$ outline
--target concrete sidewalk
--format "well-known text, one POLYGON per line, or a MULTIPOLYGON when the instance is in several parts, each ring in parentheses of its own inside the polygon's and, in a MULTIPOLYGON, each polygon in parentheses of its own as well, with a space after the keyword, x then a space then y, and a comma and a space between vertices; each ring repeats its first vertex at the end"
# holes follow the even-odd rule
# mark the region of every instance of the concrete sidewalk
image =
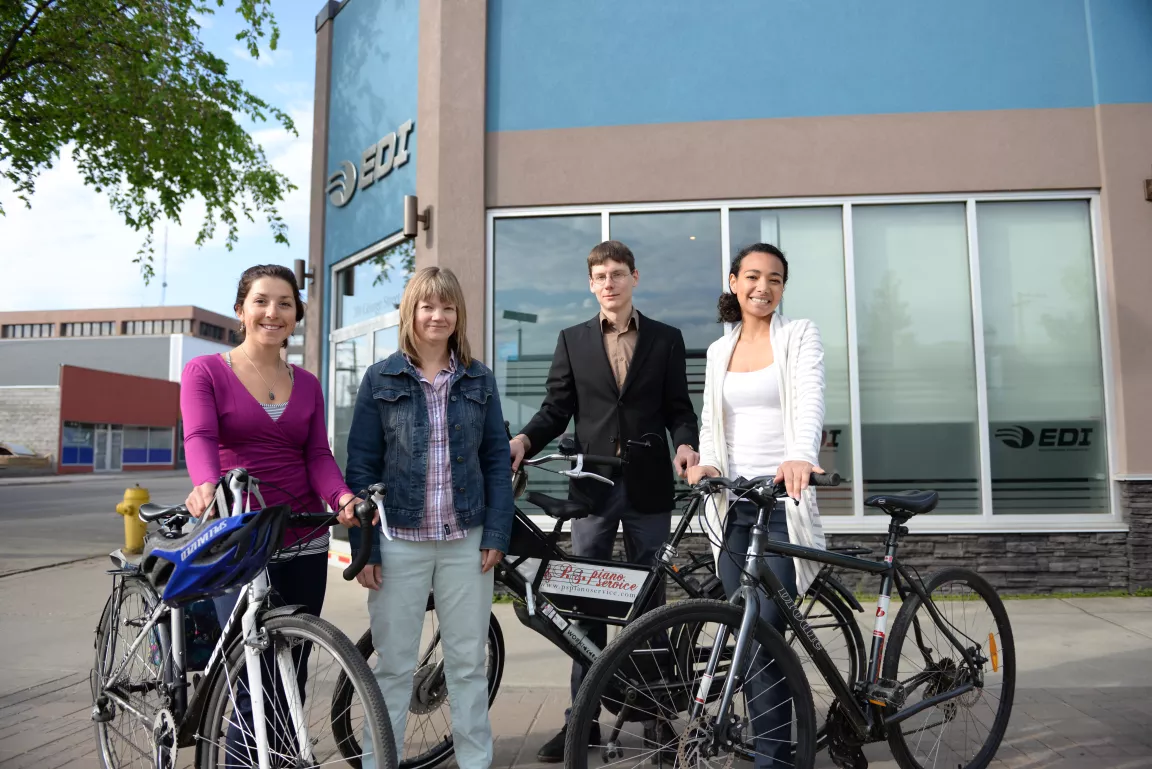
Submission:
POLYGON ((129 486, 136 484, 145 486, 147 481, 158 479, 187 478, 187 470, 160 470, 158 471, 143 471, 104 473, 80 473, 41 475, 7 475, 0 472, 0 487, 48 485, 55 484, 106 482, 114 485, 129 486))
MULTIPOLYGON (((1009 732, 993 766, 1017 769, 1152 769, 1152 598, 1109 598, 1105 599, 1050 599, 1007 602, 1016 638, 1018 675, 1015 706, 1009 732)), ((90 698, 88 676, 93 654, 93 631, 110 586, 106 558, 86 561, 0 579, 0 665, 0 767, 97 767, 94 734, 89 718, 90 698)), ((567 703, 568 661, 557 649, 519 624, 507 603, 495 607, 505 635, 507 658, 502 688, 492 709, 497 767, 536 767, 535 751, 559 729, 567 703)), ((324 617, 356 639, 367 625, 363 588, 345 582, 331 569, 324 617)), ((888 769, 896 766, 884 744, 867 748, 872 767, 888 769)), ((181 753, 181 765, 191 765, 192 751, 181 753)), ((823 753, 819 767, 832 766, 823 753)))

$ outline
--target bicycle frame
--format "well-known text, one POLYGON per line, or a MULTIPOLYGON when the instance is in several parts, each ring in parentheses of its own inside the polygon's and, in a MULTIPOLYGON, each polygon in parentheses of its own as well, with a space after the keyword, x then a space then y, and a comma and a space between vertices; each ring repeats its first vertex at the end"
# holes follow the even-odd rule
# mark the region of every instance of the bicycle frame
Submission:
MULTIPOLYGON (((971 682, 887 716, 882 713, 885 702, 869 699, 874 708, 866 712, 853 688, 864 694, 867 687, 877 683, 886 639, 888 607, 893 585, 903 600, 911 593, 918 595, 939 629, 973 669, 979 668, 970 653, 950 630, 918 579, 913 579, 896 558, 899 537, 907 534, 907 528, 894 520, 889 528, 884 559, 879 562, 768 539, 766 519, 771 509, 758 505, 757 524, 753 527, 740 587, 730 602, 744 609, 742 624, 730 670, 739 671, 750 647, 752 629, 758 621, 762 587, 777 607, 831 689, 858 738, 866 739, 875 726, 884 727, 898 723, 924 710, 960 696, 975 687, 971 682), (866 678, 851 685, 844 680, 787 589, 772 571, 762 566, 762 554, 788 556, 882 576, 871 649, 868 660, 866 678)), ((728 638, 728 629, 723 627, 718 634, 692 710, 692 719, 698 717, 728 638)), ((726 677, 718 713, 725 714, 731 706, 737 686, 742 684, 742 676, 737 672, 726 677)), ((914 621, 919 644, 919 625, 914 621)))
POLYGON ((599 560, 568 555, 559 549, 558 543, 564 521, 558 521, 551 534, 547 535, 517 508, 515 525, 522 527, 521 531, 536 537, 542 550, 536 555, 517 555, 511 552, 498 571, 498 581, 506 586, 514 596, 525 603, 528 615, 519 617, 522 623, 553 641, 559 648, 575 660, 591 665, 603 651, 588 638, 578 623, 585 620, 623 627, 633 621, 648 607, 667 576, 690 594, 696 590, 672 564, 672 559, 677 553, 676 547, 683 538, 699 506, 699 500, 694 500, 682 517, 671 537, 660 549, 653 564, 647 565, 599 560), (648 571, 647 575, 625 616, 619 617, 606 612, 602 614, 588 613, 563 608, 538 589, 549 565, 557 561, 589 567, 628 571, 648 571), (516 567, 537 556, 540 562, 534 579, 529 580, 516 567))

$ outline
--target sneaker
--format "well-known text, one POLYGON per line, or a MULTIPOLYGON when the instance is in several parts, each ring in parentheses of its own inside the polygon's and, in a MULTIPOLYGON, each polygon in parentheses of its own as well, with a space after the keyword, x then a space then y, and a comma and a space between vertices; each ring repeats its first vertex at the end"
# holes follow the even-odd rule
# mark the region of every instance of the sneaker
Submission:
MULTIPOLYGON (((567 731, 567 724, 556 735, 541 747, 537 754, 537 760, 543 763, 561 763, 564 759, 564 749, 567 731)), ((600 741, 600 732, 599 723, 591 725, 589 739, 590 745, 598 745, 600 741)))

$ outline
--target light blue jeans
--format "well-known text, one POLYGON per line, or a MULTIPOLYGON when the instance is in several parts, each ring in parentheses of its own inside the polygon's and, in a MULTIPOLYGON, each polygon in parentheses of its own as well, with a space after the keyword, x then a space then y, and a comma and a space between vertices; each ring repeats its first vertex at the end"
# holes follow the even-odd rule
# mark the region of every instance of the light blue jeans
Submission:
MULTIPOLYGON (((378 538, 382 565, 381 589, 368 591, 368 609, 377 660, 375 675, 388 709, 400 759, 403 755, 403 744, 429 591, 434 592, 449 699, 456 761, 460 769, 489 769, 492 761, 492 735, 488 709, 488 685, 486 671, 486 647, 493 592, 495 569, 482 575, 480 545, 483 527, 477 526, 460 540, 415 542, 378 538)), ((361 765, 366 769, 373 769, 374 762, 367 755, 361 765)))

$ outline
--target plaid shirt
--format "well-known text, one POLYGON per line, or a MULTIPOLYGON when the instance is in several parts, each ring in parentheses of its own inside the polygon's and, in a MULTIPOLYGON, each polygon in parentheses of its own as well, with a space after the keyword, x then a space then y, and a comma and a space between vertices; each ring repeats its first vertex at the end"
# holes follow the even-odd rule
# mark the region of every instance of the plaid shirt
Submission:
POLYGON ((425 397, 430 425, 428 459, 425 484, 425 502, 423 518, 420 526, 413 528, 390 527, 394 538, 409 541, 455 540, 464 538, 468 532, 461 529, 455 515, 449 445, 449 434, 447 422, 447 403, 451 380, 457 368, 456 358, 452 353, 448 369, 440 371, 430 383, 421 372, 420 381, 425 397))

